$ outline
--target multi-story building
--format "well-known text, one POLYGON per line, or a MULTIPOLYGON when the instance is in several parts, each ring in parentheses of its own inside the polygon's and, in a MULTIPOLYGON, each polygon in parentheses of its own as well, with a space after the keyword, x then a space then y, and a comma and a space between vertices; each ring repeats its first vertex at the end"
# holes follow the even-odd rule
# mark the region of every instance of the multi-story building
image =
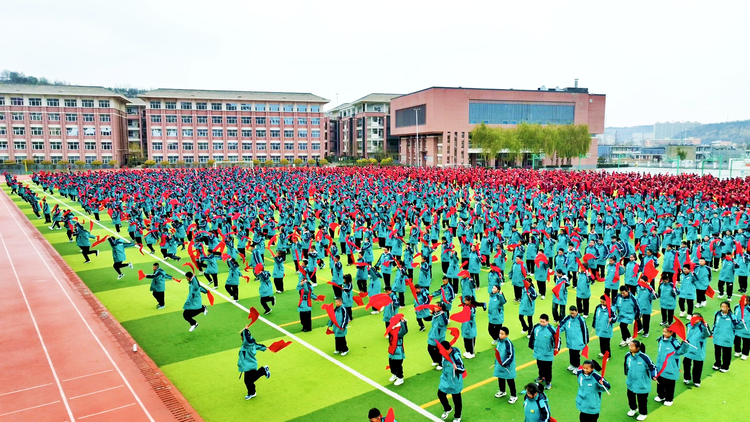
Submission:
POLYGON ((146 102, 139 98, 130 98, 131 103, 127 105, 127 117, 128 157, 132 156, 136 156, 140 158, 144 157, 147 150, 148 140, 148 135, 146 121, 146 102))
MULTIPOLYGON (((459 166, 476 165, 482 160, 482 150, 470 146, 470 132, 475 126, 484 122, 487 126, 511 128, 522 122, 544 124, 587 124, 592 138, 589 154, 581 158, 581 167, 591 167, 596 166, 598 138, 604 131, 605 95, 589 94, 587 88, 576 87, 553 90, 540 89, 536 90, 486 89, 433 87, 391 99, 391 107, 394 111, 391 126, 392 134, 400 139, 400 163, 424 166, 459 166)), ((551 157, 546 157, 541 165, 553 165, 551 157)), ((494 157, 487 164, 491 166, 497 165, 494 157)), ((521 164, 530 166, 531 162, 521 164)))
POLYGON ((390 155, 397 161, 399 157, 398 138, 391 135, 390 112, 390 100, 401 95, 399 94, 372 93, 353 102, 340 105, 327 112, 330 123, 330 139, 336 138, 336 147, 331 149, 336 151, 336 155, 345 156, 368 157, 378 154, 390 155))
POLYGON ((187 163, 198 162, 204 163, 211 159, 221 162, 230 162, 272 159, 275 163, 285 158, 291 162, 297 158, 305 160, 325 157, 328 150, 327 134, 325 130, 323 107, 330 100, 308 93, 259 92, 168 89, 158 89, 138 95, 146 104, 146 125, 149 137, 148 157, 158 162, 165 160, 174 163, 181 160, 187 163))
POLYGON ((88 86, 0 84, 0 161, 13 160, 19 163, 26 159, 32 159, 38 163, 46 160, 56 163, 62 160, 67 160, 72 163, 80 160, 89 163, 98 160, 104 163, 114 159, 121 162, 127 150, 126 107, 130 102, 128 98, 101 87, 88 86))

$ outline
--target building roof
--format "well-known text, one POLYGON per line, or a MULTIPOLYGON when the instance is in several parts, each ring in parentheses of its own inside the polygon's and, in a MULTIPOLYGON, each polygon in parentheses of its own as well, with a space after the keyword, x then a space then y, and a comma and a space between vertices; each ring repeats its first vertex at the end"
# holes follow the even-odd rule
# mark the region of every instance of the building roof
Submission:
POLYGON ((468 90, 500 91, 509 91, 532 92, 562 93, 584 93, 595 96, 607 96, 604 94, 597 94, 589 93, 587 88, 568 87, 561 91, 549 90, 543 91, 539 89, 534 90, 522 89, 516 89, 480 88, 458 87, 451 87, 433 86, 427 88, 398 96, 401 97, 411 95, 416 93, 433 89, 468 90))
POLYGON ((404 94, 398 94, 376 93, 372 93, 350 103, 352 105, 365 102, 390 102, 392 98, 398 97, 404 94))
POLYGON ((126 97, 109 90, 103 87, 95 86, 59 85, 44 85, 14 84, 0 83, 0 93, 15 94, 39 95, 76 96, 107 97, 116 97, 127 103, 132 101, 126 97))
POLYGON ((326 111, 326 113, 331 113, 336 112, 349 107, 353 104, 351 103, 343 103, 331 109, 326 111))
POLYGON ((129 99, 131 102, 131 104, 129 105, 136 106, 146 106, 146 102, 139 98, 133 98, 129 97, 129 99))
POLYGON ((139 95, 140 98, 174 98, 187 99, 192 98, 201 99, 234 100, 293 101, 310 102, 327 103, 331 100, 309 93, 275 92, 248 91, 199 90, 159 88, 139 95))

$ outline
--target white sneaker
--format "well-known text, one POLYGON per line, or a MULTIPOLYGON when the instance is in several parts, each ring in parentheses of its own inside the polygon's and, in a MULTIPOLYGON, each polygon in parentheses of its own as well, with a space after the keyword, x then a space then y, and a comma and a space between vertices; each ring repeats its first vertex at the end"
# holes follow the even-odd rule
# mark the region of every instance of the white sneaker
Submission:
POLYGON ((493 346, 497 344, 497 340, 493 340, 491 344, 493 345, 493 346))
POLYGON ((605 356, 604 355, 603 353, 599 353, 598 356, 599 357, 601 358, 605 356))
POLYGON ((374 315, 379 314, 379 311, 371 311, 371 314, 374 315))
POLYGON ((337 350, 336 350, 332 353, 337 354, 341 353, 337 350))
POLYGON ((734 357, 740 357, 741 355, 741 353, 740 352, 736 352, 735 354, 734 352, 734 357))
POLYGON ((671 401, 665 401, 663 404, 666 406, 672 406, 673 402, 671 401))
POLYGON ((636 410, 630 410, 627 412, 627 416, 628 416, 632 417, 636 415, 636 410))
MULTIPOLYGON (((467 352, 464 352, 463 355, 466 358, 470 358, 468 357, 472 355, 471 354, 467 352)), ((734 355, 737 356, 738 356, 738 354, 734 355)))
POLYGON ((544 300, 545 298, 545 297, 543 294, 541 297, 541 300, 544 300))
POLYGON ((349 352, 348 350, 343 352, 342 351, 341 356, 346 356, 349 352))
POLYGON ((654 401, 661 403, 664 400, 658 396, 655 396, 654 399, 654 401))
POLYGON ((393 375, 389 378, 389 382, 393 382, 397 380, 395 379, 399 378, 395 375, 393 375))
POLYGON ((701 303, 699 303, 695 305, 696 310, 697 308, 701 308, 702 307, 701 303))
POLYGON ((189 330, 189 332, 191 332, 195 330, 197 328, 198 324, 197 322, 196 324, 191 326, 189 330))
POLYGON ((438 365, 437 367, 436 365, 436 370, 439 371, 440 371, 444 368, 442 366, 438 365))
POLYGON ((134 263, 130 262, 129 261, 128 266, 130 269, 133 269, 133 264, 134 263))
POLYGON ((448 419, 447 418, 453 410, 452 408, 442 413, 441 418, 444 420, 448 419))
POLYGON ((455 418, 454 417, 453 422, 461 422, 461 418, 455 418))
POLYGON ((628 342, 625 340, 624 340, 619 343, 620 348, 621 347, 623 347, 628 345, 628 342))
POLYGON ((694 386, 698 388, 700 388, 700 383, 695 383, 694 386))
POLYGON ((679 317, 683 317, 685 316, 685 312, 683 311, 681 311, 679 315, 679 317))
POLYGON ((568 371, 572 371, 576 369, 574 366, 570 365, 566 368, 568 371))
POLYGON ((720 372, 725 373, 729 372, 729 369, 720 369, 720 372))
POLYGON ((741 360, 746 360, 748 359, 748 355, 742 355, 741 358, 741 360))
POLYGON ((501 398, 507 395, 507 392, 504 392, 498 391, 495 395, 496 398, 501 398))
POLYGON ((404 383, 404 379, 403 378, 399 378, 394 382, 394 386, 398 386, 403 384, 404 383))
POLYGON ((640 415, 635 419, 638 421, 643 421, 647 419, 647 415, 640 415))
POLYGON ((206 315, 207 315, 208 308, 204 305, 203 314, 206 315))
POLYGON ((119 280, 123 278, 124 277, 124 273, 123 275, 122 273, 118 275, 117 279, 119 280))
POLYGON ((707 306, 707 302, 706 301, 702 301, 701 304, 702 307, 706 307, 707 306))
POLYGON ((513 404, 518 400, 517 396, 511 396, 508 401, 509 404, 513 404))
POLYGON ((438 365, 437 363, 433 362, 432 361, 431 366, 433 366, 434 367, 438 365))
POLYGON ((685 379, 684 381, 683 379, 683 382, 685 385, 689 385, 691 382, 691 380, 689 380, 685 379))
POLYGON ((725 296, 725 294, 721 294, 717 297, 720 298, 724 298, 725 296))

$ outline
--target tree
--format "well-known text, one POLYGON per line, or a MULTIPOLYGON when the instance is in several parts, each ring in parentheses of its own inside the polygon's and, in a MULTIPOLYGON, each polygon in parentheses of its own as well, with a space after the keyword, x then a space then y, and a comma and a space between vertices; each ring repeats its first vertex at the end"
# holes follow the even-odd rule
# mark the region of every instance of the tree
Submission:
POLYGON ((52 161, 48 160, 42 160, 40 164, 45 166, 49 166, 53 164, 52 161))
POLYGON ((273 160, 269 159, 267 159, 264 163, 264 164, 266 167, 270 167, 274 165, 274 164, 273 160))
POLYGON ((213 159, 209 159, 208 161, 207 159, 206 165, 209 167, 213 167, 216 162, 217 161, 213 159))
POLYGON ((256 159, 253 159, 252 161, 254 165, 255 166, 259 166, 261 164, 260 160, 256 159))
POLYGON ((59 162, 58 160, 58 165, 65 166, 69 165, 71 163, 67 160, 60 160, 59 162))
POLYGON ((185 164, 186 164, 184 160, 179 160, 175 163, 179 166, 185 166, 185 164))
POLYGON ((382 160, 381 160, 380 164, 381 166, 385 166, 392 165, 393 163, 393 159, 389 157, 382 160))
POLYGON ((288 163, 290 163, 288 159, 285 158, 280 160, 280 164, 286 166, 290 164, 288 163))
POLYGON ((676 153, 680 160, 685 160, 687 157, 687 151, 683 150, 682 148, 678 148, 676 152, 676 153))
POLYGON ((95 160, 91 162, 92 166, 99 168, 103 163, 101 162, 103 161, 95 160))
POLYGON ((303 164, 304 161, 300 158, 295 158, 293 162, 294 162, 295 166, 299 166, 303 164))
POLYGON ((330 164, 328 163, 330 162, 326 159, 324 158, 319 161, 321 162, 319 162, 321 166, 326 165, 330 164))
POLYGON ((153 160, 149 159, 144 162, 144 167, 148 168, 155 165, 157 163, 153 160))
POLYGON ((113 167, 117 166, 119 164, 118 161, 114 160, 110 160, 108 161, 108 165, 109 165, 113 167))
POLYGON ((79 168, 81 168, 85 166, 86 164, 86 162, 81 160, 76 160, 74 164, 79 168))
POLYGON ((35 163, 33 159, 25 159, 21 162, 24 164, 28 166, 34 165, 35 163))

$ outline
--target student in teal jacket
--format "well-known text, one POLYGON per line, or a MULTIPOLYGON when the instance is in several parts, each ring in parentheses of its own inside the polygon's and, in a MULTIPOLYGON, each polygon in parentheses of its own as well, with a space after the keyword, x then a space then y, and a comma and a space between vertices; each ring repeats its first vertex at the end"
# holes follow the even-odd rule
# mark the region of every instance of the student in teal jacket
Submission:
POLYGON ((285 274, 285 268, 284 264, 286 259, 286 253, 282 251, 277 254, 274 258, 274 262, 273 273, 275 292, 280 294, 284 292, 284 286, 283 281, 285 274))
POLYGON ((613 336, 613 324, 616 320, 616 315, 607 308, 606 303, 607 295, 602 295, 600 298, 600 304, 596 307, 594 317, 592 324, 599 339, 600 350, 599 357, 603 357, 605 352, 609 352, 611 358, 611 339, 613 336))
POLYGON ((621 329, 622 341, 620 344, 621 347, 626 346, 631 339, 631 334, 628 326, 634 323, 634 321, 640 318, 640 308, 634 296, 630 294, 629 289, 625 286, 620 286, 620 293, 616 298, 612 305, 617 316, 617 320, 621 329))
POLYGON ((164 302, 165 280, 173 278, 173 277, 160 268, 158 263, 154 263, 152 267, 154 273, 144 276, 148 279, 151 279, 150 290, 157 301, 157 309, 163 309, 165 306, 164 302))
POLYGON ((487 305, 488 319, 488 332, 493 340, 492 344, 495 345, 499 337, 499 332, 504 322, 504 306, 507 302, 507 301, 504 295, 497 286, 494 286, 487 305))
POLYGON ((651 316, 653 309, 652 302, 658 298, 648 283, 646 275, 641 277, 643 283, 638 284, 636 298, 639 308, 641 317, 637 321, 638 323, 639 333, 643 333, 645 338, 649 337, 649 331, 651 316))
POLYGON ((239 281, 241 274, 241 270, 239 264, 235 259, 231 257, 227 259, 228 272, 227 279, 225 283, 225 289, 232 299, 236 302, 239 300, 238 293, 239 281))
POLYGON ((737 305, 734 309, 734 314, 739 323, 735 328, 734 351, 734 357, 741 357, 742 360, 746 360, 750 354, 750 305, 745 303, 743 311, 742 305, 737 305))
POLYGON ((595 363, 591 360, 587 360, 583 362, 582 367, 577 376, 578 386, 578 390, 576 398, 576 406, 580 413, 579 420, 597 422, 601 409, 601 403, 602 393, 611 389, 610 383, 603 378, 600 374, 595 371, 595 363))
POLYGON ((90 232, 84 229, 82 225, 76 223, 76 229, 75 233, 77 246, 80 248, 82 254, 85 259, 85 263, 89 263, 90 259, 87 257, 91 254, 95 254, 98 258, 99 252, 100 251, 96 250, 90 251, 91 244, 90 239, 97 239, 90 232))
POLYGON ((700 313, 694 313, 686 326, 686 342, 695 347, 689 347, 683 359, 684 378, 683 383, 688 385, 692 382, 696 387, 700 387, 701 379, 706 352, 707 339, 711 336, 711 332, 700 313))
POLYGON ((527 277, 526 281, 526 285, 523 290, 519 310, 519 317, 522 327, 522 333, 526 335, 532 326, 532 318, 535 312, 535 301, 538 295, 531 282, 531 277, 527 277))
POLYGON ((465 351, 463 355, 466 359, 472 359, 475 355, 475 346, 477 333, 476 316, 476 309, 472 302, 474 300, 473 296, 463 296, 463 307, 470 307, 470 318, 467 322, 463 322, 461 326, 461 334, 464 340, 465 351))
POLYGON ((124 274, 119 269, 126 267, 133 268, 132 262, 124 263, 125 259, 126 259, 125 248, 134 247, 136 243, 126 242, 114 236, 108 237, 108 241, 111 247, 113 259, 114 262, 113 267, 118 275, 118 280, 124 277, 124 274))
POLYGON ((389 362, 390 370, 392 375, 389 380, 390 382, 394 382, 394 386, 398 386, 404 383, 403 366, 403 362, 405 358, 405 353, 403 343, 404 336, 408 333, 408 327, 406 319, 402 318, 396 327, 400 326, 396 334, 392 331, 388 332, 389 349, 388 347, 389 356, 389 362))
POLYGON ((264 376, 269 379, 271 374, 269 367, 265 366, 259 369, 256 355, 257 351, 265 351, 268 349, 264 345, 257 343, 250 332, 249 328, 252 323, 248 323, 241 333, 243 343, 239 353, 238 364, 238 369, 244 376, 244 380, 247 390, 247 394, 244 400, 249 400, 257 396, 255 383, 260 377, 264 376))
POLYGON ((657 340, 658 350, 655 365, 659 372, 657 378, 657 396, 653 399, 657 402, 663 402, 665 406, 671 406, 674 399, 675 385, 679 375, 680 369, 680 357, 687 352, 688 344, 681 343, 675 338, 674 333, 665 327, 662 336, 657 340))
POLYGON ((577 278, 576 299, 576 305, 583 317, 584 318, 588 318, 590 309, 591 287, 596 281, 594 277, 590 276, 588 272, 581 267, 579 270, 577 278))
MULTIPOLYGON (((546 282, 547 284, 549 266, 548 263, 540 260, 539 265, 535 265, 534 272, 534 278, 536 281, 538 289, 538 293, 543 301, 545 299, 546 291, 546 282)), ((544 256, 541 252, 538 256, 544 256)))
POLYGON ((670 280, 662 278, 658 290, 659 303, 661 310, 661 326, 667 326, 671 325, 677 304, 677 298, 681 292, 670 280))
POLYGON ((720 304, 720 310, 716 311, 714 315, 714 322, 712 327, 715 356, 714 370, 719 370, 723 373, 728 372, 731 361, 731 349, 734 343, 735 329, 743 324, 730 310, 730 304, 727 300, 720 304))
POLYGON ((564 274, 561 269, 557 269, 556 271, 555 284, 556 282, 555 288, 553 288, 552 309, 552 315, 554 320, 558 322, 562 320, 567 304, 568 293, 567 289, 570 284, 569 279, 564 274), (559 295, 555 295, 553 290, 559 287, 559 295))
POLYGON ((499 391, 495 394, 496 399, 506 396, 506 381, 510 391, 509 404, 514 404, 517 400, 517 395, 515 382, 516 374, 516 357, 514 345, 508 337, 510 330, 506 327, 502 327, 499 334, 499 339, 496 347, 494 367, 494 371, 493 376, 498 378, 499 391))
POLYGON ((431 328, 428 335, 428 352, 432 360, 432 366, 439 370, 443 369, 441 364, 442 359, 436 344, 445 340, 446 330, 448 322, 448 316, 442 307, 442 303, 438 303, 438 308, 432 313, 431 328))
POLYGON ((213 252, 209 252, 206 256, 201 257, 199 260, 205 267, 204 270, 204 274, 208 282, 208 286, 211 287, 213 283, 213 290, 218 288, 218 276, 217 254, 213 252))
POLYGON ((647 401, 652 387, 651 382, 656 380, 657 370, 651 359, 645 352, 645 345, 638 340, 633 340, 629 345, 629 353, 626 354, 624 361, 624 372, 626 376, 627 395, 630 409, 627 415, 632 417, 639 413, 637 420, 645 420, 648 414, 647 401))
POLYGON ((341 354, 341 356, 345 356, 349 351, 346 339, 346 336, 348 332, 349 317, 343 304, 342 298, 338 297, 335 300, 335 307, 334 312, 335 318, 335 322, 330 319, 327 324, 329 328, 331 328, 333 332, 335 340, 335 349, 334 354, 341 354))
POLYGON ((197 278, 192 272, 188 271, 185 275, 188 283, 189 291, 186 301, 183 307, 183 317, 190 325, 189 331, 192 332, 196 329, 199 323, 193 318, 200 313, 207 314, 207 307, 202 304, 202 299, 201 294, 205 294, 208 292, 205 288, 201 286, 197 278))
MULTIPOLYGON (((272 310, 268 305, 269 302, 273 306, 275 306, 276 300, 274 296, 274 292, 271 280, 271 273, 265 270, 263 270, 257 275, 257 279, 260 283, 259 288, 259 292, 260 302, 265 311, 264 315, 270 314, 272 310)), ((233 291, 237 294, 236 290, 233 291)), ((238 297, 234 300, 237 301, 238 297)))
POLYGON ((545 389, 551 389, 552 385, 552 368, 554 356, 554 351, 560 347, 559 338, 555 338, 556 331, 554 326, 549 323, 549 318, 547 314, 542 314, 539 318, 539 322, 531 329, 528 347, 533 350, 533 358, 537 361, 538 375, 536 382, 543 382, 546 384, 545 389))
POLYGON ((296 289, 299 293, 298 311, 300 316, 300 320, 302 327, 302 332, 310 332, 312 328, 311 314, 312 310, 312 301, 318 298, 313 292, 313 288, 310 280, 307 276, 302 267, 301 266, 299 274, 299 281, 296 289))
POLYGON ((739 267, 733 259, 731 254, 726 254, 721 262, 721 268, 719 274, 719 281, 718 286, 719 294, 718 298, 724 298, 724 292, 726 288, 727 301, 731 302, 735 275, 735 269, 739 267))
POLYGON ((551 418, 548 400, 540 385, 535 383, 530 383, 525 386, 524 409, 524 422, 549 422, 551 418))
POLYGON ((462 414, 462 400, 461 393, 463 389, 463 375, 465 369, 460 350, 446 341, 442 341, 441 344, 448 353, 449 359, 442 356, 442 371, 438 388, 438 397, 443 407, 444 411, 441 417, 445 420, 449 416, 451 412, 455 411, 454 416, 454 421, 460 421, 462 414), (447 397, 448 393, 452 395, 454 408, 451 407, 447 397))
POLYGON ((564 318, 560 323, 560 333, 565 332, 566 336, 566 346, 569 350, 570 365, 567 370, 577 374, 580 363, 580 353, 589 342, 589 334, 585 319, 582 318, 576 306, 569 306, 569 315, 564 318))

